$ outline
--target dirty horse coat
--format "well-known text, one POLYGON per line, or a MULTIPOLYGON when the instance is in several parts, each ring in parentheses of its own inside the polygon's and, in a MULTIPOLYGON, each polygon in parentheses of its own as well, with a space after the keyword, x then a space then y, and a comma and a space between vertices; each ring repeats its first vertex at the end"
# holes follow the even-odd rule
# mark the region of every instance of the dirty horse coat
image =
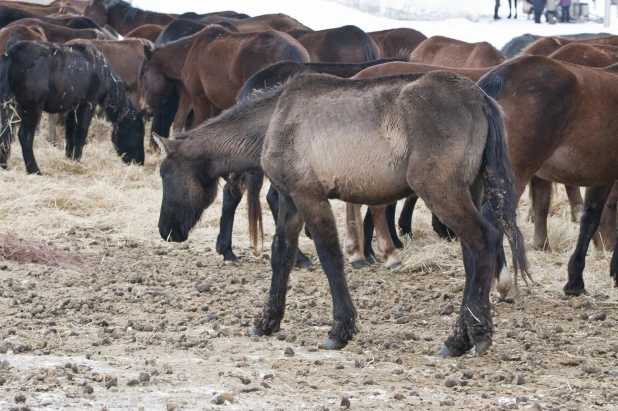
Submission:
POLYGON ((157 142, 167 155, 160 168, 163 184, 163 196, 159 225, 160 236, 171 241, 185 241, 206 207, 212 204, 216 196, 219 177, 261 167, 280 194, 280 208, 272 250, 273 275, 269 299, 262 313, 256 316, 253 332, 259 335, 277 332, 283 316, 289 275, 296 259, 299 235, 303 220, 312 234, 321 264, 328 278, 333 300, 333 323, 326 346, 334 349, 344 347, 356 331, 356 313, 345 278, 343 255, 339 243, 335 218, 328 200, 332 198, 348 202, 379 205, 392 202, 416 192, 425 202, 461 239, 466 275, 466 284, 460 313, 453 332, 441 353, 445 355, 461 355, 473 347, 481 354, 490 347, 493 331, 489 298, 500 234, 479 212, 485 190, 485 199, 511 244, 515 266, 527 270, 523 242, 515 221, 513 179, 500 108, 470 80, 453 73, 439 71, 422 75, 416 74, 358 80, 342 79, 326 75, 308 74, 293 79, 278 88, 260 93, 252 99, 240 103, 192 131, 179 135, 176 141, 157 138, 157 142))

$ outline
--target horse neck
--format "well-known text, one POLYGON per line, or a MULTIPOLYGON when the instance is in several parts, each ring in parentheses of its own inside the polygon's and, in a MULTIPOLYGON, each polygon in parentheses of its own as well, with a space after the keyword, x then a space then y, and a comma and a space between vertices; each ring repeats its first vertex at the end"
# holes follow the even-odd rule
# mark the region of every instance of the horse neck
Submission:
POLYGON ((152 55, 153 62, 162 69, 164 75, 170 78, 176 79, 180 79, 186 58, 191 47, 195 39, 192 35, 190 37, 169 43, 155 50, 152 55))
POLYGON ((139 9, 135 10, 134 8, 127 4, 118 3, 117 5, 109 9, 107 13, 107 23, 119 33, 122 35, 126 34, 140 25, 140 20, 137 18, 143 11, 139 9), (126 19, 125 14, 128 12, 136 12, 131 19, 126 19))
POLYGON ((126 117, 130 115, 137 116, 137 110, 125 92, 124 86, 121 79, 111 71, 107 65, 102 65, 103 69, 104 81, 108 82, 108 93, 105 106, 106 113, 110 121, 115 124, 119 123, 126 117))
POLYGON ((278 93, 276 95, 240 104, 224 112, 220 116, 208 121, 196 129, 186 133, 186 154, 194 160, 206 158, 212 160, 213 174, 223 176, 232 173, 237 173, 261 167, 261 155, 265 137, 278 97, 278 93))

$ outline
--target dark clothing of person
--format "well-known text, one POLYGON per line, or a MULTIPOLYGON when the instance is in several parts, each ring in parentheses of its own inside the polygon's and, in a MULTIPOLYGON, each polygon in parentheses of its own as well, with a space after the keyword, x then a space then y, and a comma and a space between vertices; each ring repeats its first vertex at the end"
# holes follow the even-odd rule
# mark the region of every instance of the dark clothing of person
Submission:
POLYGON ((534 0, 533 3, 534 15, 535 23, 541 23, 541 17, 543 13, 543 11, 545 7, 545 0, 534 0))
POLYGON ((499 15, 498 17, 498 12, 500 5, 500 0, 495 0, 495 8, 494 19, 500 19, 499 15))
POLYGON ((570 22, 570 6, 562 6, 562 22, 565 23, 565 22, 568 23, 570 22))

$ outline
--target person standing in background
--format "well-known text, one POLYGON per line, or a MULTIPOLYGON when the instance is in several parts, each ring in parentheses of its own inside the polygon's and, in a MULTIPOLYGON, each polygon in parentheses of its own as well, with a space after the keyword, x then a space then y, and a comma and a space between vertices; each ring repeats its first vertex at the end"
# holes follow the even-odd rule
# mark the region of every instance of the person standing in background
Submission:
POLYGON ((556 0, 546 0, 546 19, 549 24, 554 24, 556 23, 555 16, 556 4, 556 0))
POLYGON ((495 0, 495 8, 494 19, 497 20, 502 19, 498 16, 498 12, 500 5, 500 0, 495 0))
POLYGON ((569 23, 570 21, 570 12, 571 0, 561 0, 562 12, 562 20, 560 20, 564 23, 569 23))
POLYGON ((540 24, 541 22, 541 16, 543 12, 545 5, 545 0, 534 0, 533 3, 534 17, 535 23, 540 24))

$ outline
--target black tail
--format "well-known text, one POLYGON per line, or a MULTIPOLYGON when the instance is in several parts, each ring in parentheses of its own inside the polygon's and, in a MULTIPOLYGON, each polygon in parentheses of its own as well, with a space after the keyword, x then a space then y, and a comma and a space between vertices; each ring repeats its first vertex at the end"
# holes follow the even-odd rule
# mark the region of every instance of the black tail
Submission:
POLYGON ((489 124, 486 144, 484 149, 482 166, 485 191, 485 200, 492 215, 496 219, 501 230, 506 236, 511 246, 515 273, 519 270, 524 280, 531 278, 528 268, 523 238, 516 222, 516 198, 514 182, 514 176, 509 156, 506 138, 506 132, 500 108, 494 99, 486 96, 484 111, 489 124))
POLYGON ((16 104, 12 88, 9 77, 9 72, 11 64, 11 58, 7 53, 0 56, 0 167, 5 168, 7 167, 13 133, 13 127, 18 120, 16 112, 16 104))
POLYGON ((505 73, 504 74, 505 67, 500 66, 485 74, 476 84, 490 97, 496 99, 504 87, 505 83, 504 77, 505 73))
POLYGON ((369 35, 367 33, 366 38, 364 45, 365 55, 366 61, 370 61, 379 59, 379 49, 377 45, 369 35))
POLYGON ((263 243, 263 232, 262 215, 260 199, 259 197, 264 178, 264 173, 260 171, 255 171, 248 174, 247 191, 248 213, 249 232, 252 246, 257 256, 261 249, 258 249, 258 239, 262 245, 263 243))
POLYGON ((304 62, 305 60, 302 51, 298 46, 291 44, 287 44, 280 50, 280 56, 282 61, 287 61, 304 62))

